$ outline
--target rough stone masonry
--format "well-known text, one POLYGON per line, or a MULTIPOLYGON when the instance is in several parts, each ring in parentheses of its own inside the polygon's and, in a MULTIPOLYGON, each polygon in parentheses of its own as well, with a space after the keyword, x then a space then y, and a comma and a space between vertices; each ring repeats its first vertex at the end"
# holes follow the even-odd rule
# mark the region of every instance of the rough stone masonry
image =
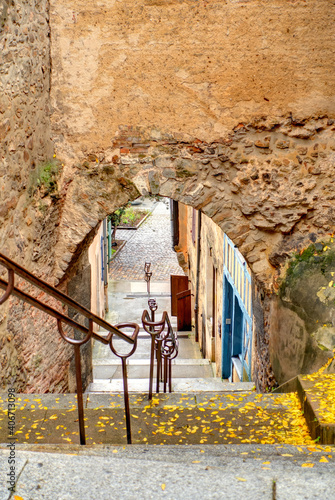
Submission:
MULTIPOLYGON (((0 42, 4 63, 1 68, 0 134, 1 140, 0 249, 65 291, 77 288, 69 285, 78 273, 87 273, 87 247, 93 236, 98 222, 120 205, 146 192, 164 195, 200 209, 217 223, 237 245, 252 269, 259 293, 262 312, 257 321, 257 377, 263 390, 273 379, 269 349, 270 305, 275 293, 274 279, 292 253, 332 233, 335 221, 334 202, 335 115, 334 94, 334 22, 335 2, 326 0, 272 0, 258 1, 156 0, 93 2, 56 0, 47 1, 2 1, 0 42)), ((67 375, 72 354, 58 339, 52 324, 45 328, 45 319, 20 305, 25 321, 23 329, 17 304, 11 303, 8 309, 1 309, 1 363, 4 380, 13 373, 20 387, 30 391, 65 390, 69 387, 67 375), (49 352, 57 346, 59 357, 50 361, 49 352)))

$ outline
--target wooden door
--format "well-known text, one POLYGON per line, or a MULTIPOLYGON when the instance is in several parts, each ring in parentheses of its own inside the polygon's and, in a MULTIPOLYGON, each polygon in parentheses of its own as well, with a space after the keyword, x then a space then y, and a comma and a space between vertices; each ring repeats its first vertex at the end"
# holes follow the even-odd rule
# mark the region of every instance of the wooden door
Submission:
POLYGON ((171 316, 177 316, 177 294, 184 291, 188 290, 188 278, 187 276, 177 275, 172 275, 170 276, 171 286, 171 316))
POLYGON ((178 331, 191 331, 191 290, 186 290, 177 294, 177 325, 178 331))

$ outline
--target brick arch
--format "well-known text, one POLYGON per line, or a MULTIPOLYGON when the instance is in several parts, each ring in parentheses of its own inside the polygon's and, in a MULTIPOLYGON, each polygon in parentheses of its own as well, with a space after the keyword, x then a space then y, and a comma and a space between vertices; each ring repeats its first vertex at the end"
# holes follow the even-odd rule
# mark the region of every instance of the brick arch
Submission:
POLYGON ((292 250, 302 248, 332 231, 335 221, 334 193, 335 171, 335 154, 334 125, 332 120, 315 118, 295 123, 289 118, 268 125, 265 120, 257 120, 253 123, 238 125, 222 139, 209 142, 192 139, 186 141, 168 137, 158 138, 154 135, 129 126, 121 127, 110 148, 77 154, 76 166, 65 165, 63 177, 62 207, 56 249, 56 279, 61 279, 83 243, 91 234, 98 222, 118 207, 142 194, 150 193, 169 197, 200 210, 214 221, 232 239, 246 259, 259 283, 269 290, 276 268, 283 264, 292 250))

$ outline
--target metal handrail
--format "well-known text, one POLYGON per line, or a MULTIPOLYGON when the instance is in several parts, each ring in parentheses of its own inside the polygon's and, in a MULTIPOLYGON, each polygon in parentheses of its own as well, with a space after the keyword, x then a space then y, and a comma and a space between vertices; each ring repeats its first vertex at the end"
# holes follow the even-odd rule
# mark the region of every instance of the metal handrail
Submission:
MULTIPOLYGON (((19 276, 45 292, 49 295, 75 310, 84 316, 108 331, 114 333, 130 344, 135 343, 132 339, 117 328, 107 322, 87 309, 65 294, 49 284, 34 275, 7 257, 0 253, 0 264, 7 268, 9 270, 13 270, 15 274, 19 276)), ((95 338, 101 339, 104 343, 109 344, 110 336, 105 337, 101 337, 97 334, 94 334, 95 338)), ((75 326, 86 333, 89 331, 75 326)), ((37 306, 35 302, 34 306, 37 306)), ((34 300, 38 302, 37 299, 34 300)), ((23 299, 23 297, 19 297, 23 299)))
POLYGON ((147 302, 153 315, 151 319, 147 310, 144 310, 142 314, 142 324, 145 331, 151 335, 150 371, 149 374, 149 399, 152 399, 153 374, 154 360, 154 352, 156 351, 157 368, 156 385, 156 392, 159 393, 160 376, 163 379, 164 394, 166 390, 167 381, 169 385, 169 392, 172 392, 172 360, 176 358, 178 354, 179 346, 177 335, 173 330, 168 313, 164 310, 161 321, 154 321, 154 313, 157 309, 157 305, 153 298, 147 302), (162 375, 163 368, 162 361, 162 357, 164 361, 164 378, 162 375))
MULTIPOLYGON (((161 347, 162 340, 161 335, 165 327, 167 313, 164 310, 161 320, 156 322, 151 320, 154 319, 154 312, 152 308, 149 303, 149 306, 152 313, 152 317, 150 318, 148 311, 144 309, 142 316, 142 324, 145 331, 151 335, 150 365, 149 378, 149 400, 152 400, 153 386, 154 357, 156 343, 159 342, 161 347)), ((160 348, 156 350, 157 362, 157 376, 156 391, 159 392, 159 378, 161 363, 161 350, 160 348)), ((158 308, 156 306, 155 310, 158 308)))
MULTIPOLYGON (((0 264, 7 268, 8 274, 8 282, 0 278, 0 289, 4 289, 5 293, 0 298, 0 305, 7 301, 11 295, 39 309, 57 320, 57 325, 59 333, 63 339, 74 347, 75 358, 78 414, 80 441, 82 445, 86 444, 84 420, 83 397, 81 367, 80 346, 88 342, 93 337, 105 344, 109 344, 112 351, 114 352, 113 343, 113 334, 133 345, 131 352, 125 357, 129 357, 136 349, 139 326, 134 323, 121 323, 118 328, 111 325, 101 318, 82 306, 66 295, 34 275, 7 257, 0 253, 0 264), (89 327, 82 325, 67 315, 57 310, 15 286, 15 274, 27 281, 62 303, 70 307, 88 319, 89 327), (80 331, 86 335, 83 339, 77 339, 67 336, 62 327, 62 322, 80 331), (110 332, 107 336, 103 337, 93 331, 93 323, 96 323, 110 332), (119 328, 134 328, 133 336, 130 336, 122 332, 119 328)), ((126 376, 126 369, 123 374, 125 391, 125 407, 128 443, 131 443, 130 428, 130 419, 128 390, 126 376)))
MULTIPOLYGON (((134 344, 131 350, 127 353, 121 353, 117 351, 113 344, 113 334, 110 341, 110 347, 112 351, 115 355, 121 359, 122 363, 123 384, 124 392, 124 399, 126 419, 127 435, 127 443, 132 444, 131 433, 130 415, 129 400, 128 382, 127 371, 127 367, 126 363, 128 358, 135 352, 137 345, 137 339, 139 332, 139 327, 137 324, 131 337, 134 341, 134 344)), ((125 328, 129 327, 129 323, 122 323, 117 325, 120 328, 125 327, 125 328)))

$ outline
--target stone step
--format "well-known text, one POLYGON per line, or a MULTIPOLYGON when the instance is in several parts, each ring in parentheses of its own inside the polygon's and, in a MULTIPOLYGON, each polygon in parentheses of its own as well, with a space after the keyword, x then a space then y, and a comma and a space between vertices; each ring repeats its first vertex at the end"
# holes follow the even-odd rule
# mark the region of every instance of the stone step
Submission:
MULTIPOLYGON (((183 408, 196 407, 200 407, 212 409, 218 408, 223 409, 232 407, 237 408, 241 408, 250 403, 257 403, 257 407, 268 408, 276 408, 282 405, 282 399, 281 395, 268 394, 258 394, 254 391, 248 389, 248 383, 227 383, 224 390, 220 392, 214 391, 203 392, 171 393, 161 393, 153 395, 153 405, 157 408, 176 406, 183 408)), ((66 410, 76 408, 77 400, 76 394, 18 394, 16 400, 16 410, 34 410, 34 411, 51 409, 66 410)), ((106 393, 98 394, 90 392, 85 392, 83 396, 84 408, 94 409, 99 408, 123 408, 124 397, 122 393, 106 393)), ((129 393, 130 407, 134 408, 143 409, 149 404, 147 391, 140 393, 129 393)), ((6 394, 0 395, 0 410, 7 411, 7 405, 6 394)))
MULTIPOLYGON (((211 379, 213 376, 213 372, 211 364, 177 364, 172 367, 173 380, 183 378, 207 378, 211 379)), ((98 379, 112 382, 113 380, 122 379, 122 368, 119 361, 118 365, 102 365, 93 367, 93 378, 95 382, 98 379)), ((132 380, 148 379, 149 375, 149 363, 133 363, 129 364, 127 370, 129 379, 132 380)), ((154 376, 156 372, 156 368, 155 367, 154 376)))
MULTIPOLYGON (((209 359, 201 358, 197 359, 189 358, 181 358, 177 357, 176 359, 172 360, 172 365, 181 365, 186 366, 190 365, 197 366, 206 366, 211 365, 211 361, 209 359)), ((93 360, 93 366, 118 366, 121 364, 121 360, 115 357, 113 358, 102 358, 93 360)), ((126 364, 129 365, 149 366, 149 359, 143 359, 129 358, 126 360, 126 364)))
MULTIPOLYGON (((173 378, 172 385, 172 391, 177 393, 198 392, 225 392, 244 391, 252 390, 254 386, 253 382, 233 383, 225 382, 218 378, 186 378, 173 378)), ((95 379, 89 386, 87 392, 96 393, 111 392, 109 393, 123 392, 123 379, 112 379, 109 382, 104 379, 95 379)), ((133 379, 129 378, 128 381, 128 388, 129 392, 142 393, 148 391, 149 383, 149 378, 133 379)), ((160 387, 163 388, 163 384, 161 383, 160 387)), ((156 387, 154 382, 154 389, 156 387)))
MULTIPOLYGON (((266 445, 213 445, 173 446, 81 446, 18 445, 16 469, 17 484, 15 495, 25 499, 41 500, 47 498, 77 499, 94 500, 98 498, 115 498, 125 500, 136 498, 189 500, 222 498, 232 500, 242 497, 255 500, 281 499, 294 500, 298 498, 333 500, 334 462, 334 450, 326 451, 321 446, 312 453, 305 447, 266 445), (321 461, 323 456, 327 456, 327 463, 321 461)), ((8 469, 8 449, 1 449, 0 454, 0 498, 7 500, 11 497, 6 480, 8 469)))
MULTIPOLYGON (((158 394, 149 402, 147 394, 130 394, 130 411, 133 444, 170 445, 268 443, 280 443, 313 444, 297 404, 285 395, 260 395, 250 391, 211 393, 158 394)), ((17 443, 40 444, 79 443, 79 429, 76 399, 75 394, 61 395, 50 394, 48 395, 21 395, 17 399, 17 409, 15 415, 15 436, 17 443)), ((122 445, 126 443, 126 427, 123 394, 89 394, 84 395, 85 432, 88 444, 105 444, 122 445)), ((0 412, 0 442, 6 442, 8 438, 7 418, 7 402, 3 399, 0 412)))

